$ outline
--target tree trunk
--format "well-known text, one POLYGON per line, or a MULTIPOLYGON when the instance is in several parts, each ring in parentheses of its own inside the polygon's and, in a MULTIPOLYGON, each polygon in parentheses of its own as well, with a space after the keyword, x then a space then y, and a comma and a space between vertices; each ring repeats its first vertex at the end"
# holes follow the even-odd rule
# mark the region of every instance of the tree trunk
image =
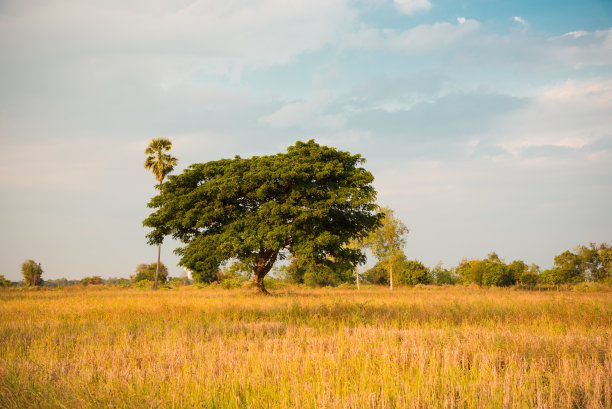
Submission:
POLYGON ((357 289, 360 290, 360 284, 358 268, 356 265, 355 267, 356 281, 357 289))
POLYGON ((161 243, 158 243, 158 253, 156 270, 154 284, 153 289, 155 289, 156 290, 158 286, 158 280, 160 265, 160 255, 161 243))
POLYGON ((262 248, 259 252, 259 256, 257 262, 253 268, 254 278, 254 283, 258 292, 262 294, 269 294, 264 285, 264 279, 267 274, 271 269, 279 253, 280 249, 275 250, 262 248))
MULTIPOLYGON (((155 277, 153 289, 157 291, 158 285, 158 280, 160 265, 160 261, 161 243, 158 243, 158 250, 157 263, 155 277)), ((161 185, 163 181, 163 176, 157 180, 160 182, 159 189, 161 195, 161 185)), ((161 211, 161 206, 159 208, 161 211)))
POLYGON ((392 261, 390 261, 389 268, 389 272, 390 286, 390 290, 393 290, 393 265, 392 261))
POLYGON ((254 282, 257 292, 263 294, 268 295, 269 293, 266 289, 264 285, 264 280, 265 274, 261 275, 262 274, 255 274, 254 277, 254 282))

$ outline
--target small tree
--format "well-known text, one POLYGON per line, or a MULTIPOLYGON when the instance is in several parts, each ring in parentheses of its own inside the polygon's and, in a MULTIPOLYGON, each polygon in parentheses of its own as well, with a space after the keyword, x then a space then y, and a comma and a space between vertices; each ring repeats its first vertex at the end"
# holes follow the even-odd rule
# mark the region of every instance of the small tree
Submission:
POLYGON ((443 267, 442 262, 439 262, 431 271, 432 280, 434 284, 439 285, 454 285, 456 282, 456 278, 451 271, 443 267))
POLYGON ((42 275, 43 271, 40 263, 37 263, 33 260, 26 260, 22 265, 22 272, 24 279, 25 286, 39 286, 43 284, 42 275))
POLYGON ((608 246, 608 245, 604 243, 600 245, 598 252, 599 258, 601 263, 596 275, 595 280, 599 281, 603 281, 608 280, 612 277, 612 246, 608 246))
POLYGON ((419 284, 429 284, 433 281, 429 270, 420 262, 416 260, 406 260, 405 257, 402 261, 402 265, 398 273, 398 281, 400 284, 413 286, 419 284))
POLYGON ((457 268, 457 273, 463 281, 473 283, 479 285, 483 285, 483 278, 485 271, 485 262, 481 260, 471 260, 463 259, 457 268))
POLYGON ((573 283, 585 280, 584 279, 581 260, 579 256, 568 250, 561 254, 554 257, 554 261, 556 273, 558 280, 562 283, 573 283))
POLYGON ((131 276, 132 282, 137 282, 147 280, 154 282, 156 275, 161 283, 165 283, 167 281, 168 273, 167 267, 162 263, 159 264, 159 270, 157 263, 145 264, 144 263, 137 266, 135 275, 131 276))
POLYGON ((0 275, 0 287, 5 288, 5 287, 9 287, 11 284, 11 282, 10 281, 5 279, 4 275, 0 275))
POLYGON ((390 290, 393 290, 393 265, 396 257, 403 253, 403 248, 406 243, 406 237, 409 231, 402 221, 394 217, 394 212, 389 208, 381 208, 378 214, 382 216, 382 225, 377 229, 372 232, 368 239, 368 242, 374 254, 380 261, 384 261, 388 266, 390 290))

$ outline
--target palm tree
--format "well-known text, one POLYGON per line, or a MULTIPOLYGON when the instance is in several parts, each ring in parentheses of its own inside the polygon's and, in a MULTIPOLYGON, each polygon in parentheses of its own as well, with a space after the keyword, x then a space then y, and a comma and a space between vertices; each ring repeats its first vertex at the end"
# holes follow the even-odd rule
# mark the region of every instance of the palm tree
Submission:
MULTIPOLYGON (((167 153, 171 149, 172 145, 170 140, 166 138, 154 138, 151 141, 145 152, 147 156, 144 165, 145 169, 152 171, 159 183, 159 188, 161 193, 162 183, 166 175, 172 171, 177 162, 177 158, 173 157, 167 153)), ((158 244, 157 266, 155 276, 154 289, 157 289, 160 262, 161 240, 158 244)))

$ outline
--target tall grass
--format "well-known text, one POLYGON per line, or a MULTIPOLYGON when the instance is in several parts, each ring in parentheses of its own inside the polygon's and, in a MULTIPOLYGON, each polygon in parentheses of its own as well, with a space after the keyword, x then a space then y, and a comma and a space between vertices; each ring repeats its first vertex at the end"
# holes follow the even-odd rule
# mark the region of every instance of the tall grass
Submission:
POLYGON ((23 292, 13 290, 0 292, 0 408, 84 408, 114 407, 223 408, 484 408, 612 408, 612 297, 610 292, 535 292, 457 287, 442 288, 428 287, 419 289, 313 290, 284 289, 271 297, 257 296, 246 290, 183 289, 157 292, 131 289, 23 292))

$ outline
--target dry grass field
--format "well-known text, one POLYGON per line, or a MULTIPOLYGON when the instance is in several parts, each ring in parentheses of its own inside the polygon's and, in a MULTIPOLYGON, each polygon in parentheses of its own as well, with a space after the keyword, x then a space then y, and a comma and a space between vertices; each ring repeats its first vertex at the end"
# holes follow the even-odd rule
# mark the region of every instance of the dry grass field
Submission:
POLYGON ((537 292, 459 287, 386 290, 381 288, 354 290, 328 289, 283 289, 268 297, 252 294, 249 290, 189 289, 151 291, 134 289, 70 289, 50 291, 0 290, 0 408, 469 408, 612 408, 612 293, 608 291, 585 293, 570 291, 537 292))

